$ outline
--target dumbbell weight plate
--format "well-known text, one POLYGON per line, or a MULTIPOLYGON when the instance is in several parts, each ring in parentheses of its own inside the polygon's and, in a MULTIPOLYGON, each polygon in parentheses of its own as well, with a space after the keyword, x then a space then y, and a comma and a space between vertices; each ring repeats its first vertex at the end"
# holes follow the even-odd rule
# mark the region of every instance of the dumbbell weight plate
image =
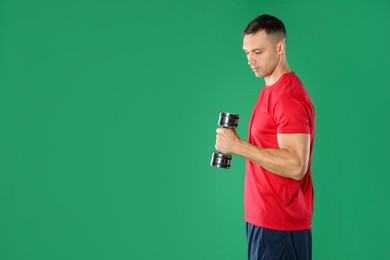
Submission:
POLYGON ((220 112, 219 116, 218 125, 222 127, 229 128, 237 128, 238 124, 239 116, 239 114, 235 114, 224 112, 220 112))
POLYGON ((217 152, 213 152, 212 157, 210 164, 211 166, 216 167, 227 169, 231 168, 230 167, 232 156, 227 154, 222 154, 217 152))

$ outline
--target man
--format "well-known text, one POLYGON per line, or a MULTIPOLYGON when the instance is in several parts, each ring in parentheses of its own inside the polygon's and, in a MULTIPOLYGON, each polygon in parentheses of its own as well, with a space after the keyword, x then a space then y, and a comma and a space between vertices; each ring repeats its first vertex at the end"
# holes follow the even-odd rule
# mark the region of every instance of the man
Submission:
POLYGON ((248 247, 248 259, 291 259, 302 260, 311 259, 312 251, 311 226, 314 193, 312 181, 311 165, 313 145, 315 130, 315 112, 311 99, 298 77, 291 71, 286 59, 286 32, 284 24, 278 18, 268 15, 260 15, 250 22, 244 30, 243 48, 251 68, 256 76, 265 80, 265 84, 255 105, 249 125, 248 142, 241 140, 234 129, 218 128, 215 148, 222 153, 236 154, 247 159, 246 168, 244 200, 245 216, 248 247))

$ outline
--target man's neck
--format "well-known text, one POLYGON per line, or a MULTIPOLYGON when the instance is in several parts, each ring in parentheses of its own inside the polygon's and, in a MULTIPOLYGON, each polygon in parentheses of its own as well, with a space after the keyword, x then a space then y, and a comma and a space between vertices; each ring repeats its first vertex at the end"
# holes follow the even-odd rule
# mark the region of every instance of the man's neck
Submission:
POLYGON ((266 84, 266 86, 271 86, 275 84, 285 73, 291 72, 291 70, 286 61, 283 65, 277 66, 271 75, 264 77, 264 78, 266 84))

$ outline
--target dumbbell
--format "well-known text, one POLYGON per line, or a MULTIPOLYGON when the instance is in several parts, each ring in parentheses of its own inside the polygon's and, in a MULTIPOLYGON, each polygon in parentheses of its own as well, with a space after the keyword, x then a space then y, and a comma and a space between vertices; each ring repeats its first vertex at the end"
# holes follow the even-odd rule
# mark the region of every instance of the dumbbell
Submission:
MULTIPOLYGON (((232 156, 229 154, 225 154, 217 152, 213 152, 210 164, 211 166, 220 168, 229 169, 231 164, 232 156)), ((228 128, 237 128, 238 124, 239 116, 239 114, 235 114, 224 112, 220 112, 218 121, 218 125, 221 127, 228 128)))

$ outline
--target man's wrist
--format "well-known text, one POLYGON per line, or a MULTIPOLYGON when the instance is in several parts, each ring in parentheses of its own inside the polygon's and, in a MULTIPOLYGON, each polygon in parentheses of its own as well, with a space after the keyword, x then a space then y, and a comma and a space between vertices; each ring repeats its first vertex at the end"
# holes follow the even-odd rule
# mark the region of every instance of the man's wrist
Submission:
POLYGON ((246 141, 239 139, 236 146, 235 145, 235 150, 232 152, 237 155, 242 156, 242 152, 247 143, 246 141))

